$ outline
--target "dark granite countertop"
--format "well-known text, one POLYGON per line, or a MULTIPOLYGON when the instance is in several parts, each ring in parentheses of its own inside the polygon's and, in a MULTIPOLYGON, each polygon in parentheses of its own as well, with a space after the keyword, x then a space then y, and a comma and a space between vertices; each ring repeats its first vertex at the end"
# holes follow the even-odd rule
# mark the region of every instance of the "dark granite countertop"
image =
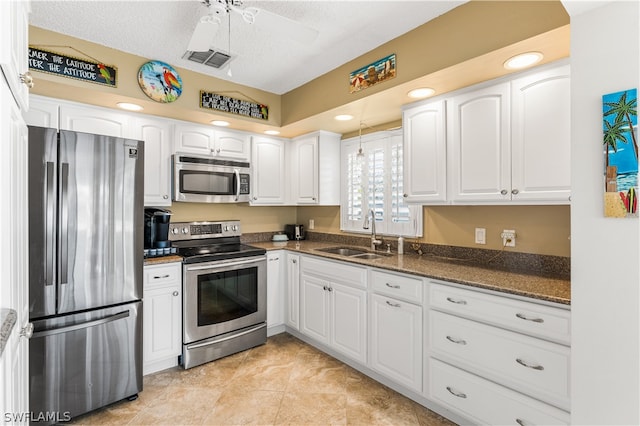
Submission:
POLYGON ((413 274, 429 278, 439 279, 464 285, 527 297, 566 305, 570 305, 570 280, 532 273, 515 272, 502 269, 497 269, 469 264, 463 260, 427 255, 420 255, 412 253, 400 255, 394 254, 379 259, 367 260, 326 253, 318 250, 323 248, 348 245, 331 242, 306 241, 292 242, 250 242, 251 245, 269 250, 283 249, 303 253, 399 272, 413 274))

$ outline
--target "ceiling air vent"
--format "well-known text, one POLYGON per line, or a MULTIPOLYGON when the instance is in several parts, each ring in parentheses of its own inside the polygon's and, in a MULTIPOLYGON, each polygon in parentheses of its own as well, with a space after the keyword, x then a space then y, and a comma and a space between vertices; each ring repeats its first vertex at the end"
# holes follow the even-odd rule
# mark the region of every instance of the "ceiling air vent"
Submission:
POLYGON ((209 66, 215 68, 220 68, 230 60, 232 56, 218 51, 210 50, 205 52, 195 52, 187 51, 183 57, 189 60, 209 66))

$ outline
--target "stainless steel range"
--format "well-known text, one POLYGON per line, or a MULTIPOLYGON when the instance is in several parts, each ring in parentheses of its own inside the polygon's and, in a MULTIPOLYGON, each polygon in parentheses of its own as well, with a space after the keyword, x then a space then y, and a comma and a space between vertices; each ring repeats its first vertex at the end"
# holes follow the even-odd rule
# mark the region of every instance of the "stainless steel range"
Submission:
POLYGON ((170 239, 178 254, 183 257, 183 348, 180 364, 187 369, 262 344, 266 342, 266 250, 240 243, 241 230, 239 220, 218 222, 202 222, 170 223, 170 239))

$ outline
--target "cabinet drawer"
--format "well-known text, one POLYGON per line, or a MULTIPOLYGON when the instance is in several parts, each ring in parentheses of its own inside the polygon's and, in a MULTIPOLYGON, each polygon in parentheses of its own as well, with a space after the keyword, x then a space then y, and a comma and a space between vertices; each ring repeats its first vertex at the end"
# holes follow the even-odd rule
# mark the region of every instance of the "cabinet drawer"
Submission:
POLYGON ((430 293, 430 305, 436 309, 499 326, 568 345, 570 344, 570 311, 565 309, 478 292, 440 284, 431 280, 430 293))
POLYGON ((354 266, 348 263, 323 260, 315 257, 303 256, 301 262, 301 274, 312 274, 329 281, 346 284, 362 288, 366 288, 366 283, 367 269, 359 266, 354 266))
POLYGON ((431 380, 430 391, 431 398, 468 418, 477 424, 506 425, 566 425, 570 424, 570 415, 566 412, 474 375, 431 358, 429 365, 429 376, 431 380))
POLYGON ((372 288, 375 292, 389 296, 398 298, 417 303, 422 305, 424 284, 423 280, 402 275, 388 273, 377 270, 372 270, 371 274, 372 284, 372 288))
POLYGON ((556 406, 568 410, 570 405, 569 380, 570 351, 568 347, 454 316, 435 311, 430 311, 430 344, 433 356, 456 365, 556 406))
POLYGON ((144 288, 147 289, 155 287, 164 286, 171 284, 181 283, 182 263, 177 262, 166 264, 144 266, 144 288))

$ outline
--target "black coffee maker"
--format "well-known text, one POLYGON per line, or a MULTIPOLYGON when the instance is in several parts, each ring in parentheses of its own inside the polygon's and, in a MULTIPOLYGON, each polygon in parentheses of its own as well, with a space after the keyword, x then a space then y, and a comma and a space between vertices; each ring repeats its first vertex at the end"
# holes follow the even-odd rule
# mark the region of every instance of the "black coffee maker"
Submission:
POLYGON ((171 213, 169 210, 165 210, 154 208, 146 208, 145 212, 144 247, 146 249, 170 248, 171 244, 169 240, 169 229, 171 213))

